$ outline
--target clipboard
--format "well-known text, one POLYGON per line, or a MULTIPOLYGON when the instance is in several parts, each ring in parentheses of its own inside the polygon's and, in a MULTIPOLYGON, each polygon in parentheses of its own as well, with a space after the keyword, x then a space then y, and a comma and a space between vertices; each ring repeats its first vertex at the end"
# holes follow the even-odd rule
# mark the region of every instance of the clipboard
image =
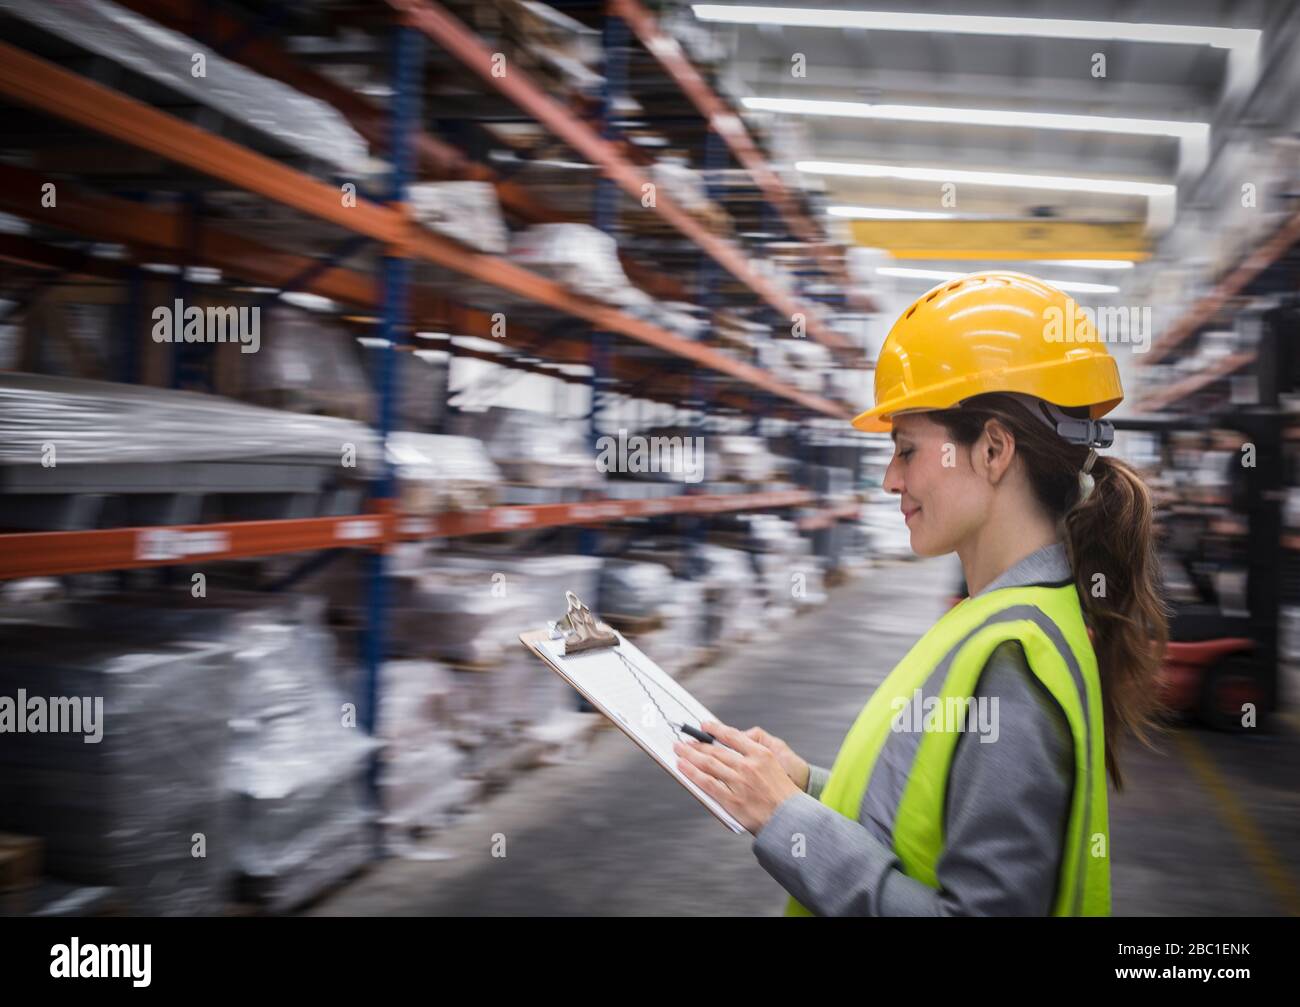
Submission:
POLYGON ((599 622, 569 591, 569 614, 546 628, 520 633, 520 641, 618 728, 705 807, 719 822, 738 835, 747 830, 712 798, 676 769, 677 756, 671 751, 671 742, 688 738, 675 725, 684 723, 698 728, 703 721, 718 719, 675 680, 618 632, 599 622))

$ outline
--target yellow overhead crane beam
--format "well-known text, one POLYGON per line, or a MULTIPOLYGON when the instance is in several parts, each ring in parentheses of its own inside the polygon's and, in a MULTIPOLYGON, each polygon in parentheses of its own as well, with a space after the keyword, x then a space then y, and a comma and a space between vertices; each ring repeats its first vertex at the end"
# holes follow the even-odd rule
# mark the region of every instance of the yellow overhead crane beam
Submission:
POLYGON ((1144 222, 1088 222, 1053 220, 893 220, 852 220, 849 227, 856 245, 885 249, 898 259, 1034 260, 1039 259, 1120 259, 1145 260, 1151 255, 1144 222))

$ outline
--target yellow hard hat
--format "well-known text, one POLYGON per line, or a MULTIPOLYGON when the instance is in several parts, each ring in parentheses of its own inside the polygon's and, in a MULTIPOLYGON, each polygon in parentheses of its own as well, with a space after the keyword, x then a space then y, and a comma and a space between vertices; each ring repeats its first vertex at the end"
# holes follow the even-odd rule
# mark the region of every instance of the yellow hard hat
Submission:
POLYGON ((994 391, 1028 394, 1062 407, 1089 407, 1090 418, 1099 419, 1122 401, 1123 393, 1117 367, 1089 318, 1069 295, 1034 277, 1010 271, 986 271, 943 282, 916 300, 893 325, 882 347, 875 373, 875 405, 854 418, 852 426, 865 431, 889 431, 891 415, 904 411, 949 408, 972 396, 994 391))

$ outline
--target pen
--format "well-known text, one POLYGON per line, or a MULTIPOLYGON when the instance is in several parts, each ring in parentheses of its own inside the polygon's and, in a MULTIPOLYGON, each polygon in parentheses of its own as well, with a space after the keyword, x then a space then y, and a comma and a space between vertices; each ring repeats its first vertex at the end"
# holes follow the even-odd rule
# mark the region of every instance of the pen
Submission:
POLYGON ((680 730, 699 741, 706 743, 713 743, 716 739, 710 734, 704 731, 686 724, 681 724, 680 730))

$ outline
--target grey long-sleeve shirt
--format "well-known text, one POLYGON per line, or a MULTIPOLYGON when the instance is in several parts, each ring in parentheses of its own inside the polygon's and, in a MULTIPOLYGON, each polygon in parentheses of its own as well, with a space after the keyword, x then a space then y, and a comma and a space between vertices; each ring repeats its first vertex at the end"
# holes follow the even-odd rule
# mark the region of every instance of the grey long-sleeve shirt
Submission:
MULTIPOLYGON (((962 734, 955 748, 945 807, 945 847, 936 868, 939 888, 932 888, 904 874, 881 822, 880 794, 894 806, 883 816, 892 821, 907 767, 895 766, 873 771, 873 801, 865 798, 856 822, 816 800, 829 774, 823 767, 810 767, 808 791, 785 800, 754 839, 753 850, 760 864, 794 897, 817 915, 918 916, 959 915, 1048 915, 1053 903, 1074 778, 1073 745, 1066 716, 1030 670, 1021 645, 1010 640, 994 650, 980 678, 975 698, 998 699, 998 741, 986 744, 975 734, 962 734), (876 775, 895 777, 877 786, 876 775)), ((1063 544, 1058 543, 1029 555, 984 589, 1062 582, 1071 576, 1063 544)))

